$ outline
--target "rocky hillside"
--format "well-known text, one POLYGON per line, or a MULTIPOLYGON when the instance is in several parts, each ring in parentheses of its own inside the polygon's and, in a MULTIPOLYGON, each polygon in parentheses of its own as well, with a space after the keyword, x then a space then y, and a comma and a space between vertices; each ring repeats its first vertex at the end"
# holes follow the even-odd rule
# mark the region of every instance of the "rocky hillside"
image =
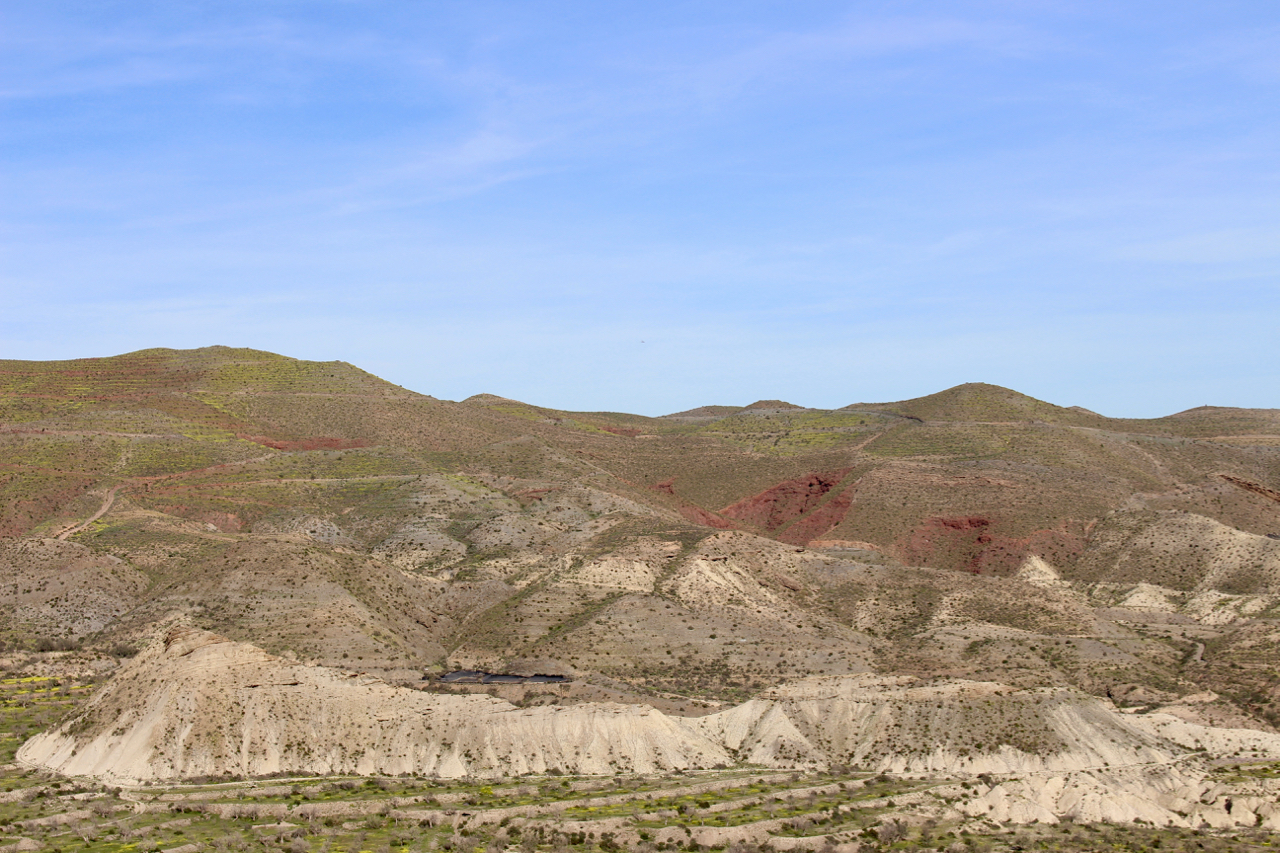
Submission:
MULTIPOLYGON (((990 385, 966 385, 914 400, 815 411, 778 400, 701 408, 666 417, 563 412, 484 394, 456 404, 409 392, 345 364, 303 362, 264 352, 216 347, 192 351, 152 350, 99 360, 0 363, 0 637, 10 645, 128 650, 174 619, 275 655, 406 684, 452 667, 572 674, 574 687, 557 693, 503 687, 503 698, 535 709, 608 701, 648 705, 673 718, 717 712, 737 714, 743 730, 764 725, 743 708, 798 708, 800 700, 775 691, 864 675, 1004 684, 1045 715, 1079 691, 1139 712, 1176 707, 1186 722, 1270 730, 1280 721, 1280 550, 1280 412, 1203 408, 1153 420, 1123 420, 1048 403, 990 385)), ((731 749, 807 763, 850 759, 874 765, 892 750, 958 767, 968 759, 936 729, 883 711, 919 737, 922 753, 886 732, 834 743, 804 727, 800 711, 778 710, 796 725, 782 740, 736 739, 731 749)), ((1057 743, 1058 729, 1023 722, 1025 743, 1057 743)), ((689 736, 730 748, 730 735, 685 728, 689 736)), ((969 755, 991 752, 975 738, 969 755)), ((1088 714, 1069 725, 1095 726, 1088 714)))

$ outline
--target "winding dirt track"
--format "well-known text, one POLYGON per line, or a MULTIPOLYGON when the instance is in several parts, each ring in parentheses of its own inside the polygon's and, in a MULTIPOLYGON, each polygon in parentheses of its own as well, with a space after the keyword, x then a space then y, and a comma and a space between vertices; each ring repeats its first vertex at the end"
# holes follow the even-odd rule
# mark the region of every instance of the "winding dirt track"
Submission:
POLYGON ((99 519, 109 511, 114 502, 118 490, 121 486, 113 486, 107 493, 104 502, 95 514, 85 521, 58 534, 56 538, 60 540, 65 540, 71 536, 86 529, 94 522, 99 519))

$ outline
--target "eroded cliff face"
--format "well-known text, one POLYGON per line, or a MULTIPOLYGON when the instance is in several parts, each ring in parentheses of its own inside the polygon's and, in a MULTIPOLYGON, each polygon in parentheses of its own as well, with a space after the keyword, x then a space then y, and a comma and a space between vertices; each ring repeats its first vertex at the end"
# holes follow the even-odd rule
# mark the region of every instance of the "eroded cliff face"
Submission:
POLYGON ((1021 690, 995 683, 958 680, 921 681, 910 677, 858 675, 845 677, 815 677, 783 685, 730 710, 691 721, 695 726, 748 762, 776 766, 802 761, 817 766, 843 764, 888 772, 974 775, 982 773, 1072 772, 1096 767, 1165 764, 1189 750, 1137 725, 1095 699, 1072 690, 1056 689, 1021 690))
MULTIPOLYGON (((176 626, 165 631, 59 728, 31 738, 18 753, 19 762, 69 775, 91 776, 117 783, 165 782, 200 776, 300 773, 500 777, 554 771, 576 774, 651 773, 742 764, 783 768, 821 768, 841 763, 869 770, 985 779, 957 808, 970 815, 1008 822, 1055 821, 1061 817, 1183 825, 1239 823, 1226 794, 1207 781, 1200 754, 1280 758, 1280 734, 1194 725, 1170 714, 1121 714, 1106 703, 1069 689, 1021 690, 997 683, 866 674, 805 679, 776 687, 741 705, 699 718, 674 718, 646 706, 598 703, 523 709, 487 695, 440 695, 394 686, 366 675, 295 662, 208 632, 176 626)), ((1280 824, 1280 812, 1261 800, 1238 812, 1253 823, 1280 824)))
POLYGON ((555 770, 572 773, 648 773, 746 762, 775 767, 821 767, 836 763, 897 772, 1021 773, 1169 763, 1195 748, 1137 724, 1095 699, 1070 690, 1019 690, 995 683, 865 675, 808 679, 775 688, 737 707, 699 718, 674 718, 646 706, 595 703, 523 709, 485 695, 440 695, 394 686, 371 677, 290 661, 204 631, 178 627, 159 637, 61 727, 33 738, 19 751, 19 760, 67 774, 136 782, 227 774, 252 776, 281 772, 506 776, 555 770))
MULTIPOLYGON (((775 531, 799 519, 819 506, 827 494, 841 485, 851 469, 845 468, 837 471, 812 474, 780 483, 760 493, 741 500, 721 510, 720 515, 749 523, 765 530, 775 531)), ((821 533, 838 523, 844 517, 842 512, 829 519, 821 533)), ((842 509, 847 512, 847 502, 842 509)))
POLYGON ((671 718, 646 707, 608 704, 522 709, 485 695, 438 695, 393 686, 371 677, 278 659, 251 645, 233 642, 206 632, 180 628, 172 630, 132 661, 71 720, 23 745, 19 760, 70 775, 87 775, 132 782, 228 774, 253 776, 281 772, 503 776, 552 770, 584 774, 624 772, 638 773, 712 766, 732 761, 722 747, 671 718))

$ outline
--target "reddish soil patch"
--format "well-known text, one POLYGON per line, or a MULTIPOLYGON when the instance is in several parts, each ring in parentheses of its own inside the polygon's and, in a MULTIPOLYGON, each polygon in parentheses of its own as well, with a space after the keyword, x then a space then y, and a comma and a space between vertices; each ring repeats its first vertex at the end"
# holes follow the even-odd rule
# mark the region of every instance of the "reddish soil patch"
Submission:
POLYGON ((1226 474, 1218 474, 1220 478, 1238 487, 1276 502, 1280 503, 1280 493, 1274 490, 1242 478, 1226 474))
POLYGON ((697 524, 723 530, 738 529, 738 525, 714 513, 681 499, 674 490, 675 476, 647 487, 652 490, 676 498, 677 503, 676 510, 687 520, 697 524))
POLYGON ((792 544, 807 545, 814 539, 820 537, 834 528, 845 518, 853 502, 853 489, 849 488, 806 516, 800 519, 779 534, 778 540, 792 544))
MULTIPOLYGON (((849 472, 847 468, 835 472, 819 473, 780 483, 756 495, 737 502, 722 510, 720 514, 772 531, 791 523, 813 509, 827 493, 837 486, 849 472)), ((828 527, 821 530, 825 533, 828 527)))
POLYGON ((315 437, 300 439, 279 439, 262 436, 256 436, 237 434, 237 438, 282 451, 341 450, 354 449, 368 446, 368 442, 358 439, 349 439, 325 437, 315 437))
POLYGON ((653 490, 665 494, 673 496, 675 495, 674 488, 675 477, 673 477, 655 484, 649 488, 653 490))
POLYGON ((1014 573, 1029 554, 1035 554, 1059 566, 1073 563, 1083 550, 1085 543, 1085 533, 1072 531, 1067 522, 1057 529, 1041 529, 1021 537, 998 534, 996 520, 979 516, 963 517, 935 517, 926 519, 909 534, 899 539, 895 547, 898 557, 907 564, 968 571, 975 574, 1008 575, 1014 573))
POLYGON ((683 505, 678 510, 683 517, 694 523, 718 529, 737 529, 735 524, 717 515, 692 505, 683 505))
POLYGON ((606 432, 616 435, 628 437, 634 437, 641 434, 642 430, 638 428, 614 427, 600 427, 606 432))

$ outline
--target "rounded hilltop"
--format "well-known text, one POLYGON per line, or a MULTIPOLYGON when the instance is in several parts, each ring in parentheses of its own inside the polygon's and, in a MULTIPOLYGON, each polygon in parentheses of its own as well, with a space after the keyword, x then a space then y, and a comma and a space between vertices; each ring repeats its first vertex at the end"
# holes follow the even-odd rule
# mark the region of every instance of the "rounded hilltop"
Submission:
POLYGON ((805 407, 799 406, 785 401, 773 399, 775 400, 759 400, 743 408, 744 411, 803 411, 805 407))
POLYGON ((902 401, 883 403, 859 403, 844 407, 844 411, 857 410, 880 411, 926 421, 995 422, 1038 421, 1050 423, 1084 424, 1105 419, 1087 410, 1064 408, 1000 386, 975 382, 961 384, 937 393, 902 401))

